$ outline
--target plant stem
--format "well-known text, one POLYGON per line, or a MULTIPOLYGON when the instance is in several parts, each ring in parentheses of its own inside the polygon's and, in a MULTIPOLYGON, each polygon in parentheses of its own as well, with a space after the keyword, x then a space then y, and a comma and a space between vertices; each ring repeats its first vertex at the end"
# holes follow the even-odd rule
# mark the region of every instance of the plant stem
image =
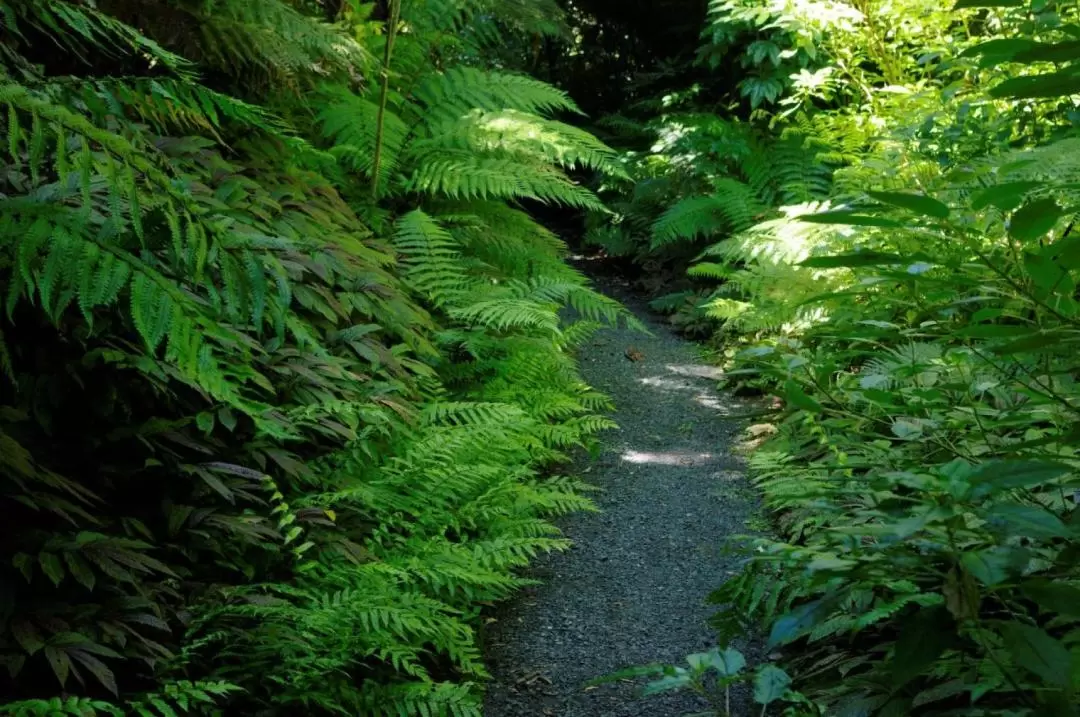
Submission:
POLYGON ((385 116, 389 90, 390 68, 394 43, 400 18, 401 0, 390 0, 390 7, 386 25, 387 29, 387 35, 382 66, 382 74, 381 87, 377 120, 371 184, 371 198, 373 203, 378 201, 384 137, 385 116))

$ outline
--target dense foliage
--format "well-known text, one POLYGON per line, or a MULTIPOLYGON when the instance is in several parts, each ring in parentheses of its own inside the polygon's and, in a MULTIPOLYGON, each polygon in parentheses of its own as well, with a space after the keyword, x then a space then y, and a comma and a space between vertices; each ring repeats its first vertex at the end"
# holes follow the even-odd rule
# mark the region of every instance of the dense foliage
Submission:
POLYGON ((790 713, 841 715, 1076 715, 1080 682, 1080 523, 1077 448, 1080 243, 1074 230, 1080 145, 1075 97, 1080 90, 1080 25, 1075 2, 962 0, 955 9, 924 0, 759 2, 714 0, 698 63, 743 67, 744 77, 725 88, 695 86, 657 98, 659 113, 643 107, 606 120, 637 149, 627 155, 633 180, 608 183, 617 221, 596 218, 588 240, 608 250, 675 273, 690 266, 679 292, 659 299, 679 325, 711 334, 729 359, 732 381, 770 391, 784 400, 772 437, 751 457, 752 474, 776 523, 776 538, 758 538, 742 574, 716 591, 718 629, 725 641, 757 624, 808 701, 790 713))
POLYGON ((5 148, 0 187, 0 606, 0 714, 306 714, 479 715, 478 684, 485 676, 475 635, 480 611, 524 582, 514 572, 537 553, 565 546, 546 517, 590 506, 575 479, 553 475, 565 452, 606 427, 605 398, 581 382, 568 352, 600 322, 618 321, 620 310, 562 262, 563 243, 522 211, 523 201, 599 209, 599 200, 563 172, 585 168, 620 174, 613 152, 588 134, 554 119, 578 111, 564 91, 494 66, 504 40, 566 33, 555 4, 504 0, 394 0, 379 4, 309 0, 5 0, 0 3, 5 148), (558 312, 574 306, 575 323, 558 312))

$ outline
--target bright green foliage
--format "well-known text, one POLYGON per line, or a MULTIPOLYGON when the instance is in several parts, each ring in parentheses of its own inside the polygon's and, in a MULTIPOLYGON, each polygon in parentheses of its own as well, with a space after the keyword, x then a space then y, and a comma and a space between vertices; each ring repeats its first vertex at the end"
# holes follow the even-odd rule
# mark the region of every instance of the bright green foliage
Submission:
POLYGON ((595 684, 645 677, 652 678, 640 691, 643 697, 683 691, 695 694, 708 703, 712 709, 709 713, 696 713, 701 717, 711 714, 721 717, 734 717, 741 708, 738 701, 732 699, 732 688, 742 683, 752 683, 753 701, 761 707, 761 714, 765 714, 771 706, 788 703, 785 714, 794 714, 800 707, 813 707, 806 697, 789 689, 792 679, 786 672, 772 664, 759 665, 753 672, 746 671, 747 659, 738 649, 726 647, 688 655, 685 667, 674 665, 654 665, 624 669, 591 682, 595 684))
MULTIPOLYGON (((775 522, 776 536, 753 539, 745 570, 715 593, 722 641, 759 626, 807 702, 788 713, 842 715, 1077 715, 1080 600, 1077 523, 1080 311, 1077 289, 1080 254, 1074 228, 1080 155, 1075 122, 1078 12, 1074 3, 963 3, 956 9, 920 2, 716 3, 704 57, 757 69, 740 86, 755 131, 777 143, 796 140, 829 171, 830 181, 800 195, 755 195, 769 207, 754 225, 733 233, 713 220, 726 206, 680 232, 712 239, 689 268, 698 311, 726 345, 733 376, 784 401, 775 414, 776 434, 751 456, 751 473, 775 522)), ((713 155, 681 187, 716 182, 714 166, 752 187, 744 150, 712 129, 713 155)), ((639 165, 648 168, 673 166, 684 158, 677 144, 660 144, 639 165)), ((703 192, 679 188, 655 203, 675 218, 703 192)), ((695 119, 695 128, 738 124, 695 119)))
POLYGON ((4 2, 0 98, 5 140, 0 207, 0 492, 5 520, 0 585, 0 713, 13 715, 214 714, 479 715, 478 686, 486 676, 475 638, 481 609, 524 584, 517 571, 539 553, 566 547, 547 517, 590 508, 581 483, 548 470, 609 426, 606 399, 581 382, 569 353, 600 323, 618 321, 624 312, 563 263, 564 245, 515 204, 523 199, 600 209, 598 199, 563 172, 580 167, 620 175, 614 153, 593 137, 553 118, 575 107, 562 91, 489 66, 490 51, 506 33, 562 31, 552 3, 431 0, 404 3, 396 24, 371 20, 373 4, 276 0, 166 3, 11 0, 4 2), (582 320, 570 322, 559 312, 569 305, 582 320))

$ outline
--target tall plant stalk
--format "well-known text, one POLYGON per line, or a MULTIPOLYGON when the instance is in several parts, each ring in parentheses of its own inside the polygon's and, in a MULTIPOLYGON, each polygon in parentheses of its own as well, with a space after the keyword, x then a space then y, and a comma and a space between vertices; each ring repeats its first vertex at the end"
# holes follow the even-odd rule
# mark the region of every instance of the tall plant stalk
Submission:
POLYGON ((371 197, 373 202, 377 201, 379 194, 379 183, 381 171, 383 148, 386 106, 388 102, 390 70, 394 43, 396 38, 400 18, 401 0, 390 0, 386 31, 387 35, 382 66, 382 74, 372 170, 371 197))

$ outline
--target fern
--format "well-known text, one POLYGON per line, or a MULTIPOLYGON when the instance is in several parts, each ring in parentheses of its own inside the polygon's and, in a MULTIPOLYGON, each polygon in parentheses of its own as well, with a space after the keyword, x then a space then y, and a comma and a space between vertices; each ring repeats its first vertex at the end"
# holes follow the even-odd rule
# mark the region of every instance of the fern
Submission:
POLYGON ((716 183, 714 195, 706 197, 695 197, 682 200, 666 211, 653 226, 653 248, 677 241, 711 236, 721 232, 734 233, 750 227, 756 215, 764 208, 759 204, 750 188, 735 180, 725 180, 716 183))
POLYGON ((368 18, 369 8, 281 2, 83 3, 7 2, 0 105, 6 144, 0 181, 0 489, 8 507, 0 580, 13 597, 0 632, 5 714, 478 714, 482 666, 476 633, 481 606, 528 583, 519 572, 535 555, 567 546, 548 517, 593 508, 575 479, 547 478, 548 466, 613 424, 598 414, 611 406, 581 381, 570 353, 599 322, 616 323, 629 315, 565 265, 566 245, 516 205, 530 199, 600 211, 601 200, 567 174, 585 169, 620 175, 616 153, 586 133, 551 117, 577 108, 564 92, 533 79, 462 60, 469 51, 488 57, 498 35, 560 31, 553 3, 409 2, 393 32, 368 18), (375 101, 370 81, 377 73, 387 90, 375 101), (578 324, 564 317, 568 307, 590 320, 578 324))

